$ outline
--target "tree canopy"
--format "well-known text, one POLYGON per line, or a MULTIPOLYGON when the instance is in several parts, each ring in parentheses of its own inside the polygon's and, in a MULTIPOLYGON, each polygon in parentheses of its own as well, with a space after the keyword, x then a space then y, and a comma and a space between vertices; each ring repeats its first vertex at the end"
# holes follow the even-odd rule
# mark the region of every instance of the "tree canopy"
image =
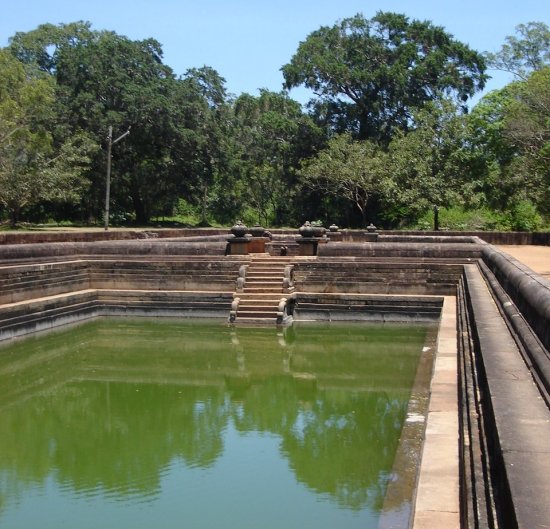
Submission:
POLYGON ((93 151, 94 145, 85 134, 56 146, 54 139, 47 125, 53 114, 54 86, 51 79, 31 69, 27 70, 5 50, 0 51, 0 202, 8 212, 12 225, 17 223, 25 207, 32 206, 44 201, 61 202, 74 202, 79 200, 81 192, 87 188, 87 182, 83 176, 89 161, 88 155, 93 151))
POLYGON ((470 144, 468 126, 464 117, 457 113, 453 103, 446 100, 431 103, 415 114, 415 128, 407 134, 400 133, 390 144, 390 169, 392 176, 392 189, 389 195, 392 201, 404 204, 410 212, 421 212, 432 208, 434 212, 434 230, 438 229, 438 213, 440 208, 472 202, 481 184, 473 177, 477 154, 470 144))
POLYGON ((383 194, 386 189, 388 175, 386 169, 388 160, 386 154, 373 142, 368 140, 356 141, 348 134, 342 134, 336 136, 329 141, 327 147, 305 163, 301 173, 305 179, 305 184, 316 190, 348 200, 357 207, 361 214, 363 227, 366 227, 369 201, 375 196, 383 194))
POLYGON ((515 28, 517 36, 506 36, 506 41, 498 52, 494 53, 486 52, 486 57, 489 65, 493 68, 511 73, 524 80, 530 73, 544 68, 550 66, 550 29, 544 22, 530 22, 526 24, 520 24, 515 28))
POLYGON ((509 219, 501 225, 524 230, 538 214, 550 215, 549 137, 549 28, 539 21, 521 25, 498 53, 483 55, 457 40, 442 27, 395 13, 379 12, 370 20, 359 14, 308 34, 283 69, 284 85, 280 93, 260 88, 257 94, 228 94, 224 77, 209 65, 191 68, 179 76, 164 62, 162 45, 154 39, 133 40, 112 31, 97 31, 87 22, 41 25, 32 31, 15 33, 8 47, 0 50, 0 221, 50 218, 100 222, 104 214, 108 134, 111 126, 115 138, 132 129, 112 150, 111 223, 130 221, 143 224, 160 217, 187 216, 192 224, 231 223, 238 219, 272 226, 299 225, 307 218, 356 227, 370 221, 389 227, 415 221, 431 209, 486 206, 509 219), (470 98, 486 83, 486 59, 491 66, 512 71, 518 79, 467 109, 470 98), (288 90, 301 85, 313 90, 314 96, 306 107, 291 98, 288 90))
POLYGON ((360 15, 343 20, 331 27, 322 27, 309 35, 300 45, 289 63, 282 67, 286 88, 290 89, 302 85, 313 90, 327 113, 333 116, 344 116, 345 128, 361 139, 367 138, 387 143, 398 129, 407 129, 413 110, 442 95, 455 97, 463 103, 484 86, 486 79, 484 58, 441 28, 427 21, 409 20, 405 15, 380 12, 370 20, 360 15))

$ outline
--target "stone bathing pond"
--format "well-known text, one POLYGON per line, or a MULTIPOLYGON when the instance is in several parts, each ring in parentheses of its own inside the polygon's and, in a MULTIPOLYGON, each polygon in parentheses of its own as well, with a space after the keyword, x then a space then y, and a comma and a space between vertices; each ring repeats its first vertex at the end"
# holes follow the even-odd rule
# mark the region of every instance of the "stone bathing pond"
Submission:
POLYGON ((432 325, 328 324, 303 323, 286 328, 246 327, 233 328, 218 321, 131 320, 98 320, 24 340, 0 349, 0 438, 3 442, 0 457, 0 526, 8 528, 149 528, 155 526, 205 528, 376 528, 382 517, 402 528, 408 527, 423 425, 417 418, 425 407, 436 327, 432 325))
POLYGON ((543 528, 550 518, 548 498, 550 454, 543 439, 550 438, 550 284, 510 257, 476 236, 344 232, 309 238, 283 232, 233 241, 227 232, 199 234, 183 231, 136 234, 32 235, 0 238, 0 528, 88 527, 270 527, 485 528, 490 529, 543 528))

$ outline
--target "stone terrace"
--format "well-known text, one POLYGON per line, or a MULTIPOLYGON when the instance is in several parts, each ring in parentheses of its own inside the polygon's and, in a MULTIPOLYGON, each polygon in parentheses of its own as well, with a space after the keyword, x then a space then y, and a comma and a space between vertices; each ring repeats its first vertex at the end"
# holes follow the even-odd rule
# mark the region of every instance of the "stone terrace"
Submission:
MULTIPOLYGON (((430 439, 421 468, 433 474, 421 474, 414 528, 435 527, 491 528, 547 528, 550 510, 547 494, 550 487, 550 411, 550 283, 507 254, 476 237, 384 235, 376 242, 365 242, 360 233, 345 233, 336 241, 319 243, 317 256, 305 259, 289 256, 281 286, 287 319, 436 319, 445 300, 445 311, 456 313, 453 320, 443 319, 439 346, 445 351, 436 365, 436 382, 432 382, 432 400, 426 436, 430 439), (425 492, 435 485, 430 476, 452 476, 444 494, 425 492), (457 412, 440 411, 439 387, 458 404, 457 412), (443 434, 441 418, 452 418, 443 434), (458 454, 456 461, 438 454, 458 454), (451 445, 450 452, 439 449, 451 445)), ((215 233, 205 238, 193 233, 194 239, 162 238, 138 240, 51 242, 0 245, 0 337, 5 339, 81 319, 104 315, 151 315, 228 317, 239 285, 246 284, 246 271, 252 256, 226 255, 226 234, 215 233)), ((276 252, 284 245, 297 249, 296 236, 282 234, 270 247, 276 252)), ((494 235, 495 242, 511 243, 494 235)))

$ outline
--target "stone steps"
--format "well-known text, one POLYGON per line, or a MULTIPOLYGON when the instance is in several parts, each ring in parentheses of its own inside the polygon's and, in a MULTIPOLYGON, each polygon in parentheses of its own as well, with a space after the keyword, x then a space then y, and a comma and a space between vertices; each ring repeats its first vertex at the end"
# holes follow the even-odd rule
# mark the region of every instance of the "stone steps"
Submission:
POLYGON ((262 311, 258 310, 257 311, 243 310, 239 309, 238 314, 238 321, 241 321, 243 319, 264 319, 272 321, 277 318, 277 311, 263 310, 262 311))
POLYGON ((283 283, 285 268, 293 260, 286 257, 276 257, 264 255, 253 255, 247 269, 245 286, 242 293, 235 293, 234 297, 239 297, 239 304, 236 317, 236 321, 240 323, 272 323, 276 321, 279 303, 284 294, 283 283))

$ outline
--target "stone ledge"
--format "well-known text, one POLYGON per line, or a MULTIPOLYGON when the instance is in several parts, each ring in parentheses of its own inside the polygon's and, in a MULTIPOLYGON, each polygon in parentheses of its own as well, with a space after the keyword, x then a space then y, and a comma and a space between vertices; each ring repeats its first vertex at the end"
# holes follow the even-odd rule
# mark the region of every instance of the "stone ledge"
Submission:
POLYGON ((508 328, 499 311, 477 266, 466 266, 465 271, 465 286, 473 321, 471 325, 479 364, 482 401, 485 408, 486 433, 491 447, 496 476, 495 481, 500 488, 497 494, 499 501, 499 514, 511 527, 530 528, 543 528, 550 518, 550 504, 547 500, 548 480, 550 465, 550 453, 546 443, 550 436, 550 413, 534 381, 508 328))
POLYGON ((99 316, 108 315, 171 316, 186 317, 215 317, 227 319, 232 301, 232 292, 194 291, 114 290, 86 289, 82 291, 60 294, 7 304, 0 305, 0 341, 6 340, 99 316))
POLYGON ((445 297, 443 305, 437 345, 437 350, 431 384, 431 391, 420 472, 419 476, 412 529, 442 528, 456 529, 460 528, 458 433, 457 375, 456 310, 456 301, 454 297, 445 297))

